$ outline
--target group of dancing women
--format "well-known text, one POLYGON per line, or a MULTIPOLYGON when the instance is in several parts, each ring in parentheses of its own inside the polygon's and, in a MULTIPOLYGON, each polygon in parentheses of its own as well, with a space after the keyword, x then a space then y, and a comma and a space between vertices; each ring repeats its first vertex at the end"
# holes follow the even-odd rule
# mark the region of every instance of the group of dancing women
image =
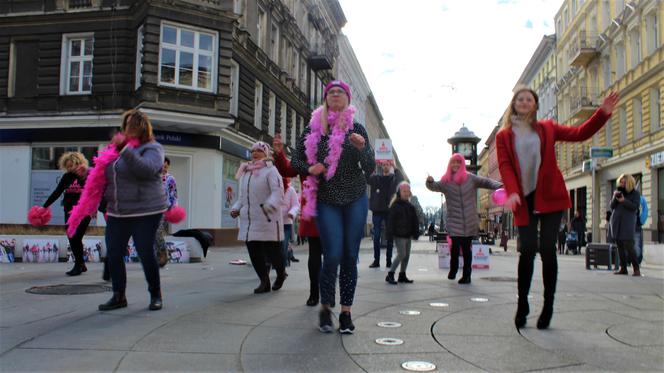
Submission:
MULTIPOLYGON (((357 263, 369 207, 367 182, 377 166, 365 127, 355 121, 349 84, 336 79, 325 86, 323 104, 313 111, 310 122, 298 139, 291 158, 287 158, 279 134, 270 145, 259 140, 251 148, 251 160, 241 164, 236 174, 239 184, 239 196, 229 214, 240 221, 238 239, 245 242, 254 269, 259 279, 255 294, 280 290, 287 278, 289 231, 299 214, 298 236, 306 237, 309 247, 308 267, 310 287, 306 306, 320 305, 318 329, 327 334, 335 330, 332 309, 335 305, 337 280, 339 285, 338 332, 352 334, 355 329, 351 316, 358 276, 357 263), (299 177, 302 187, 299 201, 290 190, 290 178, 299 177), (274 282, 269 281, 272 267, 277 272, 274 282)), ((610 93, 600 107, 586 122, 578 126, 560 125, 551 120, 537 120, 538 96, 533 90, 523 87, 515 91, 496 137, 498 164, 502 182, 467 173, 462 154, 453 154, 442 177, 437 181, 430 175, 426 180, 427 189, 445 194, 447 206, 446 228, 451 240, 451 261, 448 279, 456 279, 460 250, 465 260, 459 284, 470 284, 472 267, 471 245, 479 226, 476 202, 476 188, 506 189, 504 206, 513 212, 519 240, 518 279, 518 304, 514 321, 517 328, 525 327, 529 310, 528 298, 533 272, 535 253, 540 252, 543 275, 543 307, 537 323, 539 330, 548 328, 552 317, 557 278, 556 239, 562 215, 571 205, 563 177, 557 165, 555 147, 557 141, 577 142, 589 139, 606 123, 618 101, 617 93, 610 93)), ((138 109, 124 113, 121 129, 105 150, 108 157, 97 157, 95 168, 102 168, 94 175, 88 175, 87 161, 74 153, 60 159, 60 167, 66 172, 53 195, 44 205, 49 206, 64 190, 66 217, 71 225, 70 212, 84 186, 103 197, 107 217, 105 234, 108 266, 114 296, 98 308, 103 311, 126 307, 126 272, 124 259, 128 241, 132 237, 143 267, 150 297, 149 310, 162 309, 160 278, 155 248, 156 232, 163 223, 162 215, 173 206, 164 190, 164 149, 154 139, 149 118, 138 109)), ((397 243, 397 259, 389 260, 388 284, 413 283, 406 275, 411 241, 419 236, 419 225, 408 182, 401 182, 391 191, 386 231, 389 240, 397 243), (398 282, 393 275, 400 266, 398 282)), ((77 275, 86 271, 81 240, 90 219, 87 215, 68 228, 75 263, 68 275, 77 275)), ((631 201, 617 192, 611 205, 631 207, 631 201)), ((617 245, 629 252, 629 244, 617 245)))

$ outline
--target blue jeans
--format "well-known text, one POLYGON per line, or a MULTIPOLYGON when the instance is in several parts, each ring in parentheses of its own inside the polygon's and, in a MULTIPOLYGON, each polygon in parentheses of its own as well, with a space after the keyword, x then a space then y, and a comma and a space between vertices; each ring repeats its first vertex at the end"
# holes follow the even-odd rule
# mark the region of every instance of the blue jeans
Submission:
MULTIPOLYGON (((381 235, 382 230, 382 226, 383 220, 387 228, 389 213, 372 213, 373 234, 374 256, 374 260, 379 263, 380 257, 381 235)), ((393 245, 393 240, 387 238, 386 259, 390 261, 392 257, 393 245)))
POLYGON ((334 302, 337 273, 339 268, 340 298, 340 305, 345 306, 352 306, 357 282, 357 262, 360 243, 362 238, 368 212, 368 199, 366 193, 358 199, 346 205, 338 206, 328 204, 318 201, 317 206, 317 217, 316 221, 320 235, 323 258, 322 268, 320 278, 320 288, 321 304, 328 305, 334 302))
POLYGON ((283 229, 284 227, 284 238, 282 241, 282 252, 284 264, 284 267, 287 267, 289 264, 289 260, 288 249, 292 234, 292 224, 284 224, 283 229))
POLYGON ((635 237, 634 239, 635 243, 634 247, 636 254, 637 260, 637 264, 641 265, 641 264, 643 257, 643 235, 642 230, 637 230, 635 233, 635 237))
POLYGON ((105 236, 107 251, 107 257, 114 292, 124 292, 126 288, 126 268, 123 258, 126 254, 129 238, 133 237, 135 247, 140 258, 150 294, 156 295, 160 290, 159 268, 156 257, 155 246, 156 231, 161 220, 162 213, 139 217, 121 218, 108 216, 107 225, 105 232, 105 236))

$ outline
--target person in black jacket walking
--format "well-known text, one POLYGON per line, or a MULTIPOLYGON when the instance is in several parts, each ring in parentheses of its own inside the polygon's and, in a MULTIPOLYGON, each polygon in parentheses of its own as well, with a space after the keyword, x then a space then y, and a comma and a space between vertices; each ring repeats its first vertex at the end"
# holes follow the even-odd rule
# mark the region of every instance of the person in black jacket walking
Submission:
MULTIPOLYGON (((60 180, 56 188, 47 199, 43 205, 44 209, 48 207, 52 204, 64 193, 63 202, 62 202, 65 214, 65 224, 67 224, 72 210, 79 200, 84 187, 88 172, 88 161, 82 153, 78 152, 66 152, 59 158, 58 165, 61 170, 65 171, 60 180)), ((91 220, 88 215, 79 225, 74 236, 68 238, 71 250, 74 257, 74 267, 69 271, 65 273, 70 276, 77 276, 87 271, 84 260, 82 239, 91 220)))
POLYGON ((396 189, 396 194, 392 200, 389 211, 388 223, 386 232, 388 239, 393 239, 396 245, 398 257, 393 261, 385 281, 391 284, 398 284, 394 277, 397 266, 401 265, 401 269, 399 273, 398 282, 405 283, 411 283, 414 281, 407 278, 406 274, 411 248, 411 239, 417 240, 419 236, 419 222, 415 208, 409 201, 412 195, 408 182, 401 182, 396 189))
MULTIPOLYGON (((390 173, 391 165, 389 162, 385 162, 378 168, 376 173, 372 175, 366 180, 370 188, 370 195, 369 206, 372 213, 373 236, 374 254, 374 260, 369 268, 378 268, 380 265, 380 254, 382 225, 384 223, 386 228, 389 223, 389 216, 390 200, 397 186, 403 179, 403 175, 399 170, 395 168, 394 173, 390 173)), ((393 240, 387 237, 386 260, 386 267, 391 267, 392 261, 393 240)))
POLYGON ((635 188, 635 180, 632 175, 624 174, 617 179, 617 188, 613 195, 610 205, 612 212, 610 220, 610 231, 612 239, 616 242, 620 259, 620 270, 614 273, 617 275, 627 275, 627 255, 629 255, 629 260, 633 266, 633 276, 641 276, 640 269, 634 247, 635 241, 634 239, 637 221, 637 213, 640 203, 640 193, 635 188))

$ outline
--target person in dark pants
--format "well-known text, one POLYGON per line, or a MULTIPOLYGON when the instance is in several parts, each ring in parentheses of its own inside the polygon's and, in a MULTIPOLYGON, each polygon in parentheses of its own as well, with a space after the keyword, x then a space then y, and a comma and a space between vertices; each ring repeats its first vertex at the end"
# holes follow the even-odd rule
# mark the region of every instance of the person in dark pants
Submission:
POLYGON ((412 195, 409 183, 404 181, 399 184, 389 210, 389 217, 387 229, 387 236, 395 240, 398 256, 392 264, 385 281, 391 284, 404 283, 413 283, 413 280, 409 279, 406 274, 411 250, 411 240, 417 240, 419 237, 419 222, 415 207, 409 202, 412 195), (397 281, 394 276, 396 270, 399 265, 401 266, 397 281))
POLYGON ((557 235, 563 211, 571 207, 571 202, 562 174, 557 165, 555 146, 556 141, 580 142, 589 139, 606 123, 618 101, 618 95, 611 92, 596 112, 584 123, 576 127, 560 125, 551 120, 537 120, 538 96, 534 91, 526 87, 521 87, 516 90, 506 111, 501 130, 496 134, 497 155, 500 174, 508 194, 504 206, 514 212, 515 223, 518 227, 520 252, 518 268, 518 306, 515 318, 515 327, 520 328, 525 326, 529 312, 528 298, 534 267, 534 260, 536 253, 540 253, 542 264, 544 291, 544 305, 537 323, 537 329, 548 329, 553 313, 553 306, 558 272, 556 252, 557 235))
POLYGON ((576 253, 581 253, 581 247, 586 245, 586 240, 585 234, 586 230, 586 221, 579 210, 577 210, 573 219, 571 223, 571 230, 577 232, 578 242, 578 248, 576 253))
POLYGON ((104 195, 108 218, 105 234, 109 267, 112 282, 113 294, 110 300, 98 306, 100 311, 105 311, 127 307, 126 291, 126 269, 124 259, 129 239, 133 237, 134 244, 139 256, 148 286, 150 297, 149 310, 160 310, 163 306, 158 262, 156 258, 155 245, 156 232, 162 217, 168 206, 167 196, 164 190, 161 174, 164 158, 164 151, 161 145, 154 140, 152 126, 148 117, 140 111, 131 109, 124 113, 121 128, 122 132, 113 138, 112 143, 120 153, 119 157, 106 168, 106 189, 104 195))
MULTIPOLYGON (((61 170, 65 171, 60 180, 56 188, 47 199, 42 206, 46 208, 52 205, 64 192, 63 202, 62 202, 65 215, 65 224, 67 224, 70 215, 73 208, 78 202, 84 187, 88 171, 88 161, 82 153, 78 152, 66 152, 59 158, 58 165, 61 170)), ((91 220, 89 216, 82 220, 78 227, 74 236, 68 238, 71 250, 74 257, 74 267, 69 271, 65 273, 70 276, 77 276, 87 271, 83 253, 84 249, 82 241, 84 235, 91 220)))
MULTIPOLYGON (((389 213, 389 204, 397 185, 403 180, 403 176, 399 169, 394 168, 394 173, 390 172, 392 166, 390 162, 384 162, 378 168, 377 173, 370 176, 367 180, 370 190, 369 206, 372 213, 374 260, 369 268, 378 268, 380 265, 380 257, 381 241, 383 229, 383 223, 387 228, 389 213)), ((391 267, 392 262, 393 240, 386 237, 386 267, 391 267)))
POLYGON ((637 255, 634 247, 635 243, 635 234, 637 222, 637 214, 640 203, 640 193, 635 188, 635 180, 630 174, 623 174, 616 180, 617 188, 613 195, 610 205, 612 212, 610 223, 610 227, 611 237, 617 244, 620 261, 620 270, 614 273, 617 275, 627 275, 628 255, 629 261, 633 267, 633 276, 641 276, 637 255))
POLYGON ((563 218, 560 224, 558 232, 558 254, 562 255, 564 253, 565 249, 566 239, 568 231, 566 222, 565 218, 563 218))

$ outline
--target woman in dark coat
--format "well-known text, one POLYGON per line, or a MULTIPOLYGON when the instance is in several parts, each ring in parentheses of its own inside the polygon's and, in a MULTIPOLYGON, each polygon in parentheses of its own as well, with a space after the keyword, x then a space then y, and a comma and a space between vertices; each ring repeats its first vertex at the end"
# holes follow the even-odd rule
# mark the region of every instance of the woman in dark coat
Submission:
POLYGON ((635 180, 630 174, 623 174, 617 180, 617 188, 613 195, 610 205, 612 212, 610 222, 610 226, 611 238, 616 242, 620 259, 620 270, 614 273, 618 275, 627 275, 627 254, 629 258, 633 266, 633 276, 641 276, 634 246, 634 240, 636 228, 637 214, 640 202, 640 193, 635 188, 635 180))

